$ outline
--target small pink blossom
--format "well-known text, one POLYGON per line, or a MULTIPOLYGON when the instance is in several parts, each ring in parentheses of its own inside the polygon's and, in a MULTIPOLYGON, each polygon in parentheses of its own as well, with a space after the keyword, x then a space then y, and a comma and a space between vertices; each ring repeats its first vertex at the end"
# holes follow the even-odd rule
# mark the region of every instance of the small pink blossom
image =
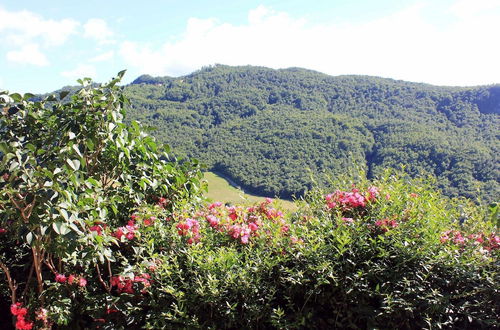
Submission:
POLYGON ((87 281, 84 277, 80 277, 78 284, 81 287, 85 287, 87 285, 87 281))

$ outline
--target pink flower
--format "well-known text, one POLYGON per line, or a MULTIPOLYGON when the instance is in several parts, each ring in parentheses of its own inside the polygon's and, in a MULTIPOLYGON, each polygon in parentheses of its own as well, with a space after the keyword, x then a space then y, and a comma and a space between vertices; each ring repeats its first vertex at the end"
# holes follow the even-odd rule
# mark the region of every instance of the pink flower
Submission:
POLYGON ((149 226, 152 225, 156 218, 154 217, 149 217, 151 218, 144 219, 143 223, 144 223, 145 226, 149 226))
POLYGON ((68 284, 70 284, 70 285, 76 282, 76 278, 75 275, 71 274, 68 278, 68 284))
POLYGON ((395 228, 399 225, 396 220, 392 219, 392 220, 385 218, 386 219, 378 220, 375 223, 376 227, 377 225, 383 232, 387 232, 390 228, 395 228))
POLYGON ((230 213, 229 214, 229 218, 234 221, 238 218, 238 216, 235 209, 233 208, 235 207, 233 207, 229 209, 230 213))
POLYGON ((56 274, 55 279, 55 281, 61 283, 65 283, 66 281, 66 276, 62 274, 56 274))
POLYGON ((348 224, 353 224, 354 222, 353 218, 349 218, 343 217, 342 220, 344 223, 350 225, 348 224))
POLYGON ((99 225, 95 225, 89 228, 92 232, 93 231, 97 232, 97 235, 100 235, 98 236, 102 235, 102 227, 99 225))
POLYGON ((87 281, 84 277, 80 277, 78 285, 81 287, 85 287, 87 285, 87 281))
POLYGON ((123 227, 119 227, 121 228, 117 228, 114 234, 113 234, 117 239, 121 239, 122 236, 124 236, 123 227))
POLYGON ((211 227, 215 227, 219 224, 219 220, 213 215, 208 215, 207 214, 206 219, 209 223, 211 227))
POLYGON ((455 234, 455 236, 453 240, 454 243, 458 245, 464 245, 465 243, 465 239, 461 234, 461 233, 457 231, 455 234))
POLYGON ((267 204, 271 204, 273 201, 274 200, 268 197, 265 199, 265 200, 267 204))
POLYGON ((35 312, 37 320, 46 321, 48 316, 48 311, 46 309, 42 308, 41 308, 35 312))
POLYGON ((367 200, 369 201, 373 201, 378 197, 379 193, 379 189, 376 187, 373 186, 368 188, 368 195, 367 200))
POLYGON ((124 236, 129 240, 133 240, 135 237, 135 233, 133 232, 129 232, 124 236))
POLYGON ((222 203, 220 202, 217 202, 210 204, 208 207, 209 210, 211 210, 217 207, 223 206, 222 205, 222 203))
POLYGON ((258 229, 258 225, 254 222, 252 222, 248 224, 249 229, 253 232, 257 231, 258 229))
POLYGON ((180 236, 184 236, 187 235, 187 231, 189 230, 189 227, 187 223, 181 222, 176 225, 177 230, 178 228, 178 233, 180 236))
POLYGON ((6 233, 8 231, 6 229, 2 228, 0 228, 0 234, 6 233))

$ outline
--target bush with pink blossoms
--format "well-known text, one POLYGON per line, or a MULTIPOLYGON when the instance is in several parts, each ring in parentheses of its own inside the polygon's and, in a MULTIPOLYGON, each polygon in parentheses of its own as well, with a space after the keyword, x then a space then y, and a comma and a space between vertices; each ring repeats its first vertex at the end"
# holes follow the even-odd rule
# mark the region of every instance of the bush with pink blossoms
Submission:
POLYGON ((162 153, 153 140, 143 133, 137 123, 124 124, 122 107, 126 100, 120 95, 116 79, 104 86, 94 88, 87 79, 82 81, 85 86, 66 103, 49 100, 32 103, 27 96, 0 94, 1 106, 10 110, 0 116, 0 229, 0 294, 8 316, 3 322, 19 329, 64 329, 183 328, 232 329, 336 329, 382 328, 393 329, 448 328, 475 329, 499 327, 498 279, 499 233, 496 206, 487 209, 465 200, 452 200, 444 197, 430 187, 429 180, 410 179, 401 173, 389 174, 370 182, 364 179, 338 178, 328 190, 316 188, 308 194, 293 213, 286 214, 270 199, 251 205, 202 204, 199 195, 201 173, 197 164, 189 161, 179 162, 162 153))

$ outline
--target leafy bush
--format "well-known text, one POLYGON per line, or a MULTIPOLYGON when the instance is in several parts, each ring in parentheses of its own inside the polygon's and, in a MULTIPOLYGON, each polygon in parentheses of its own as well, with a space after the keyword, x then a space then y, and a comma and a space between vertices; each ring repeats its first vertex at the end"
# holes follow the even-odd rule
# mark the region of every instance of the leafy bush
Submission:
POLYGON ((83 88, 66 103, 51 99, 35 103, 28 100, 30 95, 2 94, 4 113, 1 119, 0 265, 4 274, 1 284, 3 299, 8 299, 14 324, 18 329, 45 328, 146 328, 150 329, 169 328, 385 328, 491 328, 499 326, 498 253, 500 245, 495 208, 483 209, 463 199, 449 199, 432 190, 428 180, 410 179, 403 174, 388 173, 372 183, 363 179, 339 178, 332 183, 333 191, 312 190, 299 204, 298 211, 285 215, 270 198, 251 206, 200 204, 200 171, 194 162, 170 160, 134 122, 128 127, 122 123, 124 100, 116 86, 120 76, 106 85, 93 87, 88 79, 81 81, 83 88))

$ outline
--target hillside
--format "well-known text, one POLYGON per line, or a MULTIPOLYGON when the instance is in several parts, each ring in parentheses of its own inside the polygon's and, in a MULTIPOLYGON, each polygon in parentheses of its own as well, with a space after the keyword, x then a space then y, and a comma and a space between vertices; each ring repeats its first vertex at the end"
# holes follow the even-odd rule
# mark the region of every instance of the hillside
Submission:
POLYGON ((212 169, 229 177, 247 190, 258 194, 277 195, 285 198, 301 194, 311 186, 311 177, 321 183, 329 179, 323 173, 336 174, 349 171, 356 166, 364 167, 369 177, 377 176, 384 168, 404 166, 413 175, 431 173, 438 177, 438 186, 449 196, 476 197, 478 186, 489 201, 500 196, 499 139, 500 115, 500 86, 464 87, 443 87, 365 76, 330 76, 317 72, 296 68, 277 70, 259 67, 234 67, 215 65, 180 78, 141 76, 125 88, 125 93, 131 100, 129 117, 156 128, 152 134, 172 147, 180 154, 198 158, 212 169))

